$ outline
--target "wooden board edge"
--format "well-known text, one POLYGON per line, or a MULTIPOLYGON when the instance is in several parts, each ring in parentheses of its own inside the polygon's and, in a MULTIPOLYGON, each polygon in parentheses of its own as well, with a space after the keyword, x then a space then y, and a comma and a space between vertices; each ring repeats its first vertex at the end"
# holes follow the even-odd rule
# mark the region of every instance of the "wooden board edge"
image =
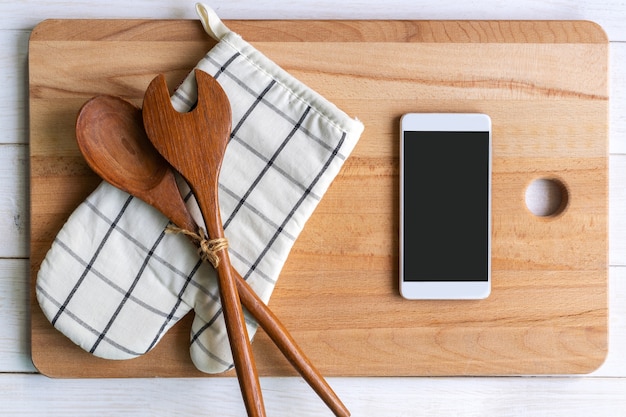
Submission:
MULTIPOLYGON (((504 43, 609 43, 608 35, 601 25, 589 20, 374 20, 223 20, 232 31, 240 34, 248 41, 269 41, 348 42, 381 41, 381 27, 393 25, 394 34, 385 33, 386 41, 406 42, 453 43, 493 42, 504 43), (524 32, 524 37, 520 38, 513 35, 512 28, 524 32), (429 30, 419 30, 425 27, 429 30)), ((31 33, 30 42, 62 40, 87 41, 189 41, 193 39, 201 40, 207 36, 198 20, 178 19, 45 19, 35 26, 31 33)))

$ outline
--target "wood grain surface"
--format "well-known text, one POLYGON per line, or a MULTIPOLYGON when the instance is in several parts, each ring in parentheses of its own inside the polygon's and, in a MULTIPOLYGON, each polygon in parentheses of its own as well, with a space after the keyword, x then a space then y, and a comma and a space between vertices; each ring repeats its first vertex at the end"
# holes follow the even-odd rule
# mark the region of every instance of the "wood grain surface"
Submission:
MULTIPOLYGON (((285 69, 365 124, 364 135, 294 246, 269 305, 325 376, 478 375, 584 373, 599 367, 607 352, 608 42, 602 30, 593 23, 578 21, 393 21, 231 21, 226 24, 285 69), (493 291, 487 301, 407 301, 398 296, 398 124, 400 115, 409 111, 486 112, 493 120, 493 291), (569 204, 559 216, 536 218, 524 205, 525 188, 536 178, 555 178, 565 184, 569 204)), ((97 93, 116 94, 140 104, 145 88, 155 75, 163 72, 173 89, 213 44, 196 21, 90 20, 47 20, 32 32, 29 48, 30 94, 31 279, 66 218, 99 182, 82 159, 75 143, 73 128, 78 108, 97 93)), ((98 359, 76 347, 48 323, 31 296, 32 352, 34 363, 43 374, 60 377, 202 376, 189 361, 189 316, 172 329, 153 351, 141 358, 120 362, 98 359)), ((294 375, 293 369, 261 331, 253 343, 260 375, 294 375)))

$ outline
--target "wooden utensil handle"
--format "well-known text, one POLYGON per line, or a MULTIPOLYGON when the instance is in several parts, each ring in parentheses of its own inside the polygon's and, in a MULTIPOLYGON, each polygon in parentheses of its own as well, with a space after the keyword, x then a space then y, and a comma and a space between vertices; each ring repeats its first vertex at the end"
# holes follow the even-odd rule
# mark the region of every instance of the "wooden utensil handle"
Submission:
POLYGON ((350 412, 324 378, 307 357, 287 330, 280 321, 243 278, 233 269, 232 273, 235 278, 241 303, 253 316, 271 339, 294 367, 337 417, 350 417, 350 412))
MULTIPOLYGON (((253 417, 266 417, 264 403, 258 375, 250 341, 245 323, 245 319, 235 279, 232 273, 232 267, 227 248, 216 252, 219 261, 216 268, 220 295, 225 324, 240 388, 248 416, 253 417)), ((196 197, 207 228, 207 232, 210 239, 221 239, 225 238, 218 201, 217 187, 217 175, 212 175, 202 179, 213 186, 205 184, 203 189, 213 191, 209 193, 200 193, 192 185, 192 190, 196 197)))
POLYGON ((218 277, 223 313, 236 371, 245 406, 250 417, 262 417, 266 415, 261 391, 260 383, 250 342, 245 324, 244 316, 233 274, 227 250, 222 250, 217 253, 219 258, 218 277))
MULTIPOLYGON (((240 300, 243 305, 257 321, 260 326, 292 365, 337 417, 350 417, 350 412, 320 373, 311 362, 279 319, 233 267, 230 272, 234 278, 240 300)), ((172 211, 171 220, 180 227, 189 231, 197 231, 198 226, 180 199, 181 207, 172 211)), ((193 243, 198 246, 198 234, 189 238, 193 243)))

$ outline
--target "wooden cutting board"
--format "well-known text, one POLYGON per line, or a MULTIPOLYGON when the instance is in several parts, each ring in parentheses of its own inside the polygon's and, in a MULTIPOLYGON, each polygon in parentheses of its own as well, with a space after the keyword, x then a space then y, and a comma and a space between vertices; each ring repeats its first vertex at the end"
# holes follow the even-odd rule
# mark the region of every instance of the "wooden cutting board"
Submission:
MULTIPOLYGON (((227 25, 296 77, 366 125, 361 140, 295 244, 269 304, 325 376, 490 375, 587 373, 601 365, 607 352, 608 88, 608 42, 603 30, 593 23, 580 21, 228 21, 227 25), (406 301, 398 295, 398 122, 405 112, 484 112, 493 120, 493 292, 483 301, 406 301), (567 206, 560 214, 549 217, 533 216, 525 205, 526 186, 538 178, 558 179, 567 192, 567 206)), ((163 72, 173 89, 213 44, 197 21, 111 20, 48 20, 33 29, 29 48, 30 104, 31 278, 33 284, 41 261, 67 217, 100 181, 88 168, 76 148, 73 129, 77 110, 89 98, 100 93, 120 95, 139 104, 150 79, 163 72)), ((192 365, 188 354, 190 317, 177 324, 153 351, 143 357, 123 362, 102 360, 80 350, 50 325, 32 296, 32 360, 43 374, 58 377, 92 377, 203 376, 192 365)), ((261 375, 295 375, 294 371, 261 330, 253 343, 261 375)))

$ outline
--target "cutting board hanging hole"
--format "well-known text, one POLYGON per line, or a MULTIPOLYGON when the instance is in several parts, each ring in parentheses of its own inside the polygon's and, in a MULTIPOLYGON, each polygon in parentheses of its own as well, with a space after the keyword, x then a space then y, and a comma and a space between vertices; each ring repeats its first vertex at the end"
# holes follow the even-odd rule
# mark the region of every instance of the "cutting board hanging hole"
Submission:
POLYGON ((563 182, 557 179, 551 178, 538 178, 531 182, 527 188, 525 194, 525 202, 527 207, 532 214, 538 217, 546 218, 551 217, 556 217, 564 212, 569 202, 569 191, 563 182))

